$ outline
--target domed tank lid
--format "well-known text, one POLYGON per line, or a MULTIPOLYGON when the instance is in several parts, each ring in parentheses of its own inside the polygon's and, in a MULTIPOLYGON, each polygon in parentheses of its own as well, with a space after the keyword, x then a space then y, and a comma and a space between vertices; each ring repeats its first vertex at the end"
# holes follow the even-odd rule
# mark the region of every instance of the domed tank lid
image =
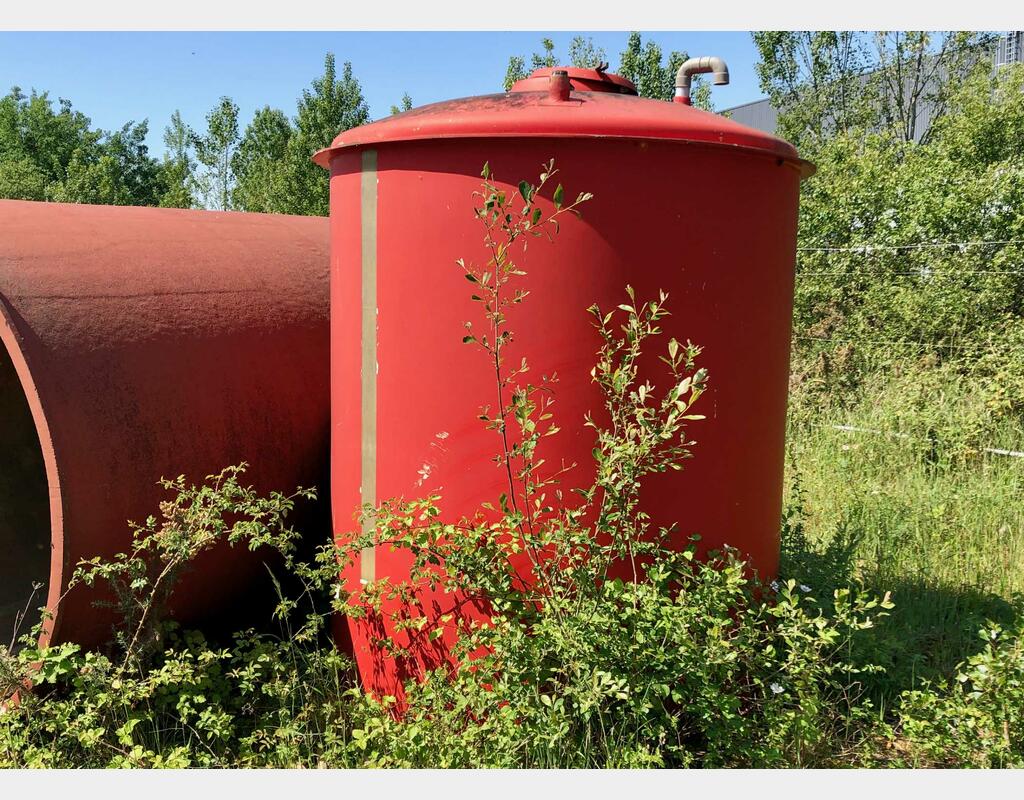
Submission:
POLYGON ((535 70, 530 76, 514 84, 508 93, 469 97, 430 104, 339 133, 330 146, 318 152, 313 160, 324 168, 329 168, 331 154, 349 148, 419 140, 470 138, 614 138, 692 142, 759 151, 798 165, 806 178, 814 168, 800 159, 794 146, 778 138, 686 104, 638 97, 634 84, 620 76, 593 69, 558 67, 535 70))

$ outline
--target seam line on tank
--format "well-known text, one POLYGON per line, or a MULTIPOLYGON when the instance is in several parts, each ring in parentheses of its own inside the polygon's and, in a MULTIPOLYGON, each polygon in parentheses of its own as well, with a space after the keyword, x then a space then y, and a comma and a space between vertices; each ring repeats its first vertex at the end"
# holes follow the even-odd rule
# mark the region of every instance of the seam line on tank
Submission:
POLYGON ((215 295, 250 294, 266 293, 266 288, 253 288, 252 289, 200 290, 135 292, 88 294, 39 294, 23 295, 11 294, 22 299, 43 300, 64 300, 75 301, 91 299, 122 299, 169 296, 192 296, 215 295))

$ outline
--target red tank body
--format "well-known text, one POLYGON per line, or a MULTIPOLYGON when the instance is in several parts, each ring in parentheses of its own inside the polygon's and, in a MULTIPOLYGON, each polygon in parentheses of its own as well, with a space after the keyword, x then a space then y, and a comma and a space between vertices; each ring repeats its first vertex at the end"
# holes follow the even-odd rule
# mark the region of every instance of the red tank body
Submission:
MULTIPOLYGON (((567 199, 591 191, 580 219, 565 219, 554 242, 533 239, 523 263, 529 298, 508 314, 515 339, 506 354, 510 364, 525 356, 534 375, 558 373, 553 412, 562 432, 545 443, 545 458, 580 464, 568 484, 587 485, 591 477, 593 431, 583 426, 584 415, 603 405, 590 373, 600 341, 585 310, 595 302, 609 310, 624 302, 627 283, 641 300, 669 294, 660 347, 672 336, 704 347, 699 363, 711 374, 707 391, 693 411, 707 416, 687 430, 697 443, 683 471, 653 476, 644 487, 645 508, 658 524, 679 523, 679 545, 699 533, 704 550, 728 544, 739 549, 762 577, 777 570, 799 182, 809 167, 787 143, 686 105, 637 98, 627 80, 589 70, 568 69, 572 90, 564 101, 548 90, 550 69, 537 72, 508 93, 433 104, 343 133, 316 160, 331 171, 331 307, 363 311, 332 318, 332 491, 335 537, 350 538, 359 504, 438 493, 446 519, 470 514, 508 488, 504 474, 488 461, 500 444, 478 419, 481 406, 494 402, 494 372, 478 349, 462 344, 465 320, 479 320, 480 310, 456 261, 486 263, 481 222, 473 214, 485 161, 498 184, 513 194, 520 180, 536 181, 543 164, 553 158, 567 199)), ((362 679, 376 693, 398 694, 401 680, 444 662, 450 636, 419 648, 413 663, 395 664, 372 644, 382 633, 408 646, 409 633, 390 630, 388 620, 371 616, 348 627, 362 679)), ((357 564, 345 579, 401 577, 409 571, 403 556, 378 546, 370 563, 357 564)))
MULTIPOLYGON (((325 484, 329 421, 328 224, 325 219, 242 213, 59 204, 2 200, 0 208, 0 494, 0 637, 9 640, 14 616, 28 602, 33 580, 48 586, 30 608, 46 605, 57 612, 43 639, 93 645, 108 640, 111 617, 91 604, 96 597, 81 586, 55 607, 79 559, 125 552, 132 542, 128 519, 143 523, 167 495, 156 481, 182 474, 192 483, 244 460, 251 466, 241 479, 266 493, 325 484)), ((203 554, 175 591, 174 609, 181 622, 216 616, 229 621, 256 603, 249 587, 265 574, 262 555, 227 547, 203 554)), ((320 513, 307 502, 297 504, 296 514, 320 513)))

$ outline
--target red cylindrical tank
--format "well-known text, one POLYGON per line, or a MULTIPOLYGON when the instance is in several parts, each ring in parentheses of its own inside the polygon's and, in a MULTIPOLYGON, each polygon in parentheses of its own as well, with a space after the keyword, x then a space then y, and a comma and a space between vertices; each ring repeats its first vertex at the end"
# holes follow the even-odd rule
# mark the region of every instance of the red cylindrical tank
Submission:
MULTIPOLYGON (((270 215, 0 201, 0 541, 0 637, 7 642, 15 615, 27 603, 35 580, 48 587, 33 605, 54 607, 79 559, 124 552, 131 542, 129 519, 142 523, 166 495, 156 481, 182 474, 193 483, 243 460, 251 464, 243 479, 263 492, 321 485, 325 479, 329 420, 328 227, 324 219, 270 215)), ((259 556, 226 548, 206 553, 176 589, 174 608, 181 620, 225 612, 262 569, 259 556)), ((46 639, 96 644, 108 635, 110 617, 92 606, 93 596, 83 587, 70 593, 57 611, 46 639)))
MULTIPOLYGON (((687 432, 698 441, 684 471, 654 476, 645 485, 645 508, 659 524, 679 523, 679 544, 699 533, 705 548, 736 546, 763 577, 777 570, 799 181, 807 169, 792 145, 687 105, 638 98, 628 80, 594 71, 568 68, 569 92, 549 70, 539 70, 508 93, 433 104, 343 133, 316 160, 331 171, 332 308, 362 309, 332 320, 332 490, 335 536, 342 541, 353 534, 353 515, 361 503, 438 493, 448 518, 469 514, 507 488, 506 477, 487 460, 500 448, 478 419, 480 406, 494 402, 494 372, 477 349, 463 345, 464 323, 481 313, 455 260, 486 263, 482 225, 473 212, 485 161, 497 183, 513 194, 520 179, 533 180, 552 157, 569 199, 591 191, 580 219, 566 219, 554 243, 532 239, 524 264, 529 299, 509 312, 515 342, 506 353, 510 364, 528 359, 532 375, 558 373, 554 412, 562 432, 547 445, 548 463, 592 464, 593 432, 583 426, 584 415, 603 406, 590 374, 599 341, 585 310, 595 302, 606 310, 624 302, 627 283, 642 300, 669 293, 663 339, 691 340, 705 348, 699 363, 711 373, 708 391, 694 410, 707 416, 687 432)), ((396 694, 401 680, 447 658, 434 642, 422 643, 374 615, 349 626, 363 681, 376 692, 396 694), (372 639, 383 634, 415 652, 414 661, 400 664, 381 656, 372 639)), ((378 546, 347 579, 402 578, 408 567, 402 555, 378 546)), ((584 486, 591 476, 583 465, 571 481, 584 486)))

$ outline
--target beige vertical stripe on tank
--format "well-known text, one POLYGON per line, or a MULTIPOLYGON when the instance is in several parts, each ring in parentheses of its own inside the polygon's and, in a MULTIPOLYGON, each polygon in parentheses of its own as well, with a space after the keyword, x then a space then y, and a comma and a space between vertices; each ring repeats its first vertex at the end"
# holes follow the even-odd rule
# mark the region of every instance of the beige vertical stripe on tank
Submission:
MULTIPOLYGON (((361 189, 361 503, 376 504, 377 386, 377 151, 365 150, 362 154, 361 189)), ((376 569, 375 547, 366 547, 361 550, 360 578, 364 582, 375 581, 376 569)), ((363 524, 364 533, 373 529, 372 520, 363 524)))

